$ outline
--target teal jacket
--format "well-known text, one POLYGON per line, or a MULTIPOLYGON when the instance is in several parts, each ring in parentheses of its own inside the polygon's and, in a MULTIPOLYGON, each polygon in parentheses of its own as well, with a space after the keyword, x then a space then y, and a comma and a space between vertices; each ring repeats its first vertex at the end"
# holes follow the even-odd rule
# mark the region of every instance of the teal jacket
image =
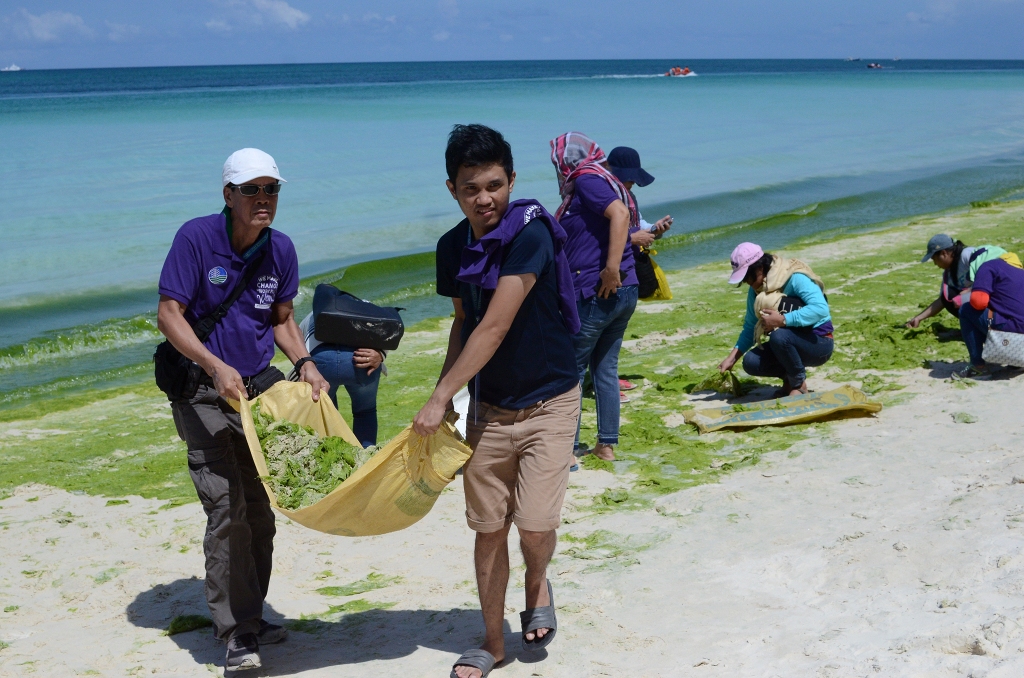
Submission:
MULTIPOLYGON (((783 295, 798 297, 807 305, 784 315, 787 327, 808 327, 815 328, 831 321, 829 305, 821 289, 807 276, 801 273, 794 273, 783 288, 783 295)), ((757 293, 751 286, 748 290, 747 307, 743 327, 735 346, 743 354, 752 347, 754 342, 754 331, 757 321, 754 310, 757 293)))

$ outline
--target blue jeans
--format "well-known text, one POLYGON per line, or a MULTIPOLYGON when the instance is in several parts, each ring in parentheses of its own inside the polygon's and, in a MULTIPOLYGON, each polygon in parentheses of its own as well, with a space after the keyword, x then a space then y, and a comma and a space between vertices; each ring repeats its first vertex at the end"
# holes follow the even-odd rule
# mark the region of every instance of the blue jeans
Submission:
POLYGON ((959 316, 962 335, 968 350, 971 365, 979 367, 984 366, 985 362, 982 356, 984 344, 990 325, 987 308, 979 311, 975 309, 968 303, 961 306, 959 316))
POLYGON ((833 339, 814 334, 812 328, 788 328, 784 327, 775 330, 770 334, 768 342, 747 352, 743 359, 743 368, 746 373, 752 376, 783 378, 792 388, 799 388, 806 378, 805 368, 824 365, 830 358, 834 347, 833 339))
MULTIPOLYGON (((618 358, 624 333, 638 302, 638 285, 620 287, 617 293, 606 299, 595 296, 585 300, 576 300, 582 328, 573 338, 581 386, 589 366, 593 382, 596 402, 598 434, 597 439, 598 444, 618 444, 620 406, 618 370, 618 358)), ((579 427, 578 423, 575 444, 579 448, 579 427)))
POLYGON ((353 433, 363 446, 376 445, 378 427, 376 405, 378 387, 382 367, 378 367, 372 374, 368 374, 366 369, 355 367, 353 360, 354 349, 345 346, 329 344, 320 344, 311 352, 320 373, 330 383, 329 395, 334 404, 338 406, 337 393, 339 386, 344 386, 348 393, 351 401, 353 433))

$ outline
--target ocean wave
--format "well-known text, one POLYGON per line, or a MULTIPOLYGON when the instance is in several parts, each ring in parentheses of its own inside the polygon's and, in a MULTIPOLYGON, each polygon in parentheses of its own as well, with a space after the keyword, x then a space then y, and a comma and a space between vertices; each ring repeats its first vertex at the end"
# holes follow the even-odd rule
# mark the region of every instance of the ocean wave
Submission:
POLYGON ((640 79, 653 78, 666 77, 664 73, 657 73, 653 74, 610 74, 589 76, 593 79, 640 79))
POLYGON ((25 342, 0 349, 0 369, 9 369, 58 360, 69 359, 153 341, 162 336, 156 328, 155 315, 150 314, 126 318, 114 319, 97 324, 81 326, 62 331, 52 332, 25 342))

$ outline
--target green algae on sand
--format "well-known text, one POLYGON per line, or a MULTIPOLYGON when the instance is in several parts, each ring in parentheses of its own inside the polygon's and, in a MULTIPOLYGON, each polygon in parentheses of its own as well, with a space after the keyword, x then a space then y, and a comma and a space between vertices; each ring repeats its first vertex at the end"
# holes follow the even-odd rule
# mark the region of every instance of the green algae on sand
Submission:
MULTIPOLYGON (((827 365, 811 372, 811 377, 863 383, 866 390, 895 391, 901 371, 966 361, 966 350, 958 338, 957 319, 945 314, 925 321, 914 331, 902 324, 937 298, 941 272, 930 263, 918 264, 927 239, 942 231, 973 245, 992 243, 1020 253, 1024 248, 1024 202, 1011 202, 876 225, 871 233, 818 235, 782 248, 785 253, 808 261, 827 282, 837 350, 827 365)), ((787 449, 810 433, 804 425, 775 430, 763 438, 752 432, 723 433, 699 442, 694 432, 672 421, 684 409, 694 405, 685 388, 700 381, 727 353, 740 328, 745 307, 746 291, 723 283, 729 265, 723 261, 668 274, 677 298, 653 312, 642 312, 655 307, 642 304, 630 322, 620 361, 620 372, 647 386, 631 393, 633 401, 623 407, 618 462, 603 469, 622 474, 630 497, 652 497, 713 481, 740 463, 754 463, 764 452, 787 449), (724 459, 723 467, 711 468, 712 459, 724 459)), ((186 464, 185 445, 178 439, 167 400, 151 383, 152 367, 146 363, 133 372, 138 382, 113 388, 84 390, 54 398, 42 394, 0 411, 0 499, 17 486, 32 482, 107 497, 138 495, 147 498, 197 500, 186 464), (35 440, 9 433, 14 429, 49 431, 35 440)), ((441 367, 451 319, 442 317, 410 327, 401 347, 387 357, 390 375, 382 384, 378 407, 381 439, 399 434, 427 399, 441 367)), ((369 295, 375 266, 359 266, 346 273, 354 292, 369 295)), ((419 286, 418 276, 431 274, 427 255, 407 263, 419 271, 398 287, 419 286)), ((594 401, 584 399, 584 442, 594 438, 594 401)), ((628 510, 634 503, 601 501, 600 510, 628 510)), ((970 382, 945 383, 948 389, 971 388, 970 382)), ((741 229, 734 231, 736 242, 745 238, 741 229)))
POLYGON ((371 572, 364 579, 341 586, 329 586, 316 589, 316 592, 326 596, 339 597, 357 595, 382 588, 402 582, 402 577, 390 577, 378 572, 371 572))
POLYGON ((207 617, 199 615, 179 615, 172 620, 164 633, 169 636, 209 627, 213 625, 212 620, 207 617))

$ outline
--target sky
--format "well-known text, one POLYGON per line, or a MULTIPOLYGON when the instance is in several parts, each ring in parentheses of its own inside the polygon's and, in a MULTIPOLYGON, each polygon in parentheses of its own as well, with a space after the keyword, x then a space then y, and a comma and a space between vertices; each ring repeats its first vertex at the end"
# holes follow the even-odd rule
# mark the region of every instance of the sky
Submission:
POLYGON ((31 69, 229 64, 447 60, 692 58, 947 58, 1024 59, 1024 0, 635 0, 381 0, 373 3, 348 0, 135 0, 0 0, 0 65, 14 64, 31 69))

